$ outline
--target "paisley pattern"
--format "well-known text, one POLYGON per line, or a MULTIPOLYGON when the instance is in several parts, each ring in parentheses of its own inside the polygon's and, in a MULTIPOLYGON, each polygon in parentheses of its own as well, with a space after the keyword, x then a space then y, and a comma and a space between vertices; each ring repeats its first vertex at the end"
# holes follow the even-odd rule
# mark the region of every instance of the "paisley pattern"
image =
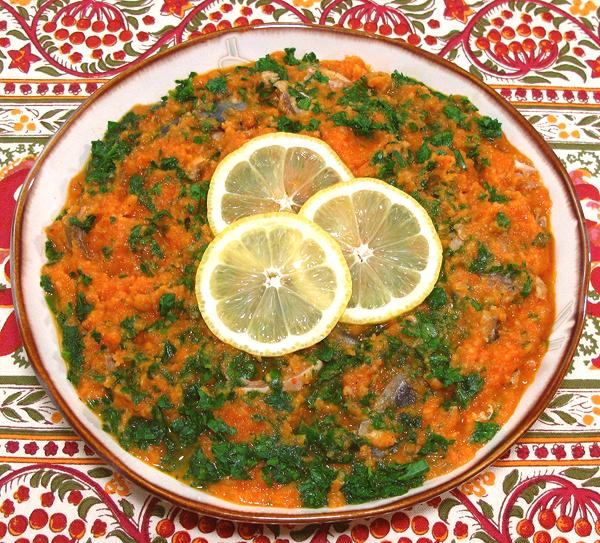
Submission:
POLYGON ((600 1, 596 0, 298 0, 0 0, 0 262, 2 273, 0 280, 0 541, 26 543, 89 541, 161 543, 255 542, 362 543, 368 541, 431 543, 476 540, 492 543, 559 543, 600 541, 600 342, 600 163, 598 159, 600 86, 600 1), (592 279, 584 334, 562 388, 528 434, 491 468, 451 492, 394 515, 346 524, 295 526, 253 525, 200 516, 153 497, 113 471, 73 433, 40 386, 23 351, 13 311, 9 269, 10 221, 19 189, 36 155, 81 101, 122 70, 166 48, 199 35, 227 28, 273 22, 333 25, 388 36, 427 49, 464 67, 514 104, 551 145, 568 170, 583 206, 592 247, 592 279))

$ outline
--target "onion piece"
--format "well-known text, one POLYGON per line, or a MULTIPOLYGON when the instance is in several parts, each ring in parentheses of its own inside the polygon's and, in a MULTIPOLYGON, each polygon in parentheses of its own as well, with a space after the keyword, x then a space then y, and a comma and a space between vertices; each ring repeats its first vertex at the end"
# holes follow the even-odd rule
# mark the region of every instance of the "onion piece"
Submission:
POLYGON ((407 382, 402 374, 397 374, 390 380, 376 401, 373 407, 375 410, 380 411, 386 408, 390 403, 394 403, 398 407, 405 407, 416 402, 416 396, 414 391, 407 382))
MULTIPOLYGON (((315 364, 305 369, 299 373, 283 380, 282 385, 283 390, 287 392, 295 392, 300 390, 304 385, 309 383, 314 375, 320 371, 323 366, 322 361, 318 360, 315 364)), ((244 386, 237 389, 238 390, 245 393, 250 392, 269 393, 270 388, 264 380, 254 380, 254 381, 242 379, 244 386)))
MULTIPOLYGON (((337 89, 341 88, 346 87, 352 84, 352 81, 343 75, 336 71, 324 68, 320 68, 319 72, 329 78, 328 85, 331 89, 337 89)), ((314 68, 310 68, 306 71, 309 73, 309 77, 313 75, 317 70, 314 68)))
POLYGON ((526 172, 532 172, 536 171, 536 168, 528 164, 522 162, 518 160, 515 160, 515 167, 519 170, 526 172))

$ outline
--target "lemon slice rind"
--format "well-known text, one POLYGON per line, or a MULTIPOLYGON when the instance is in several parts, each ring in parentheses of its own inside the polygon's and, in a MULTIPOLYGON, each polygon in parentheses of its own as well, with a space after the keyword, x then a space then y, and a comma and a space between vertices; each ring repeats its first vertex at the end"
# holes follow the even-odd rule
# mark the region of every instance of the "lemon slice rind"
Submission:
MULTIPOLYGON (((206 249, 196 273, 196 295, 200 311, 204 320, 211 332, 223 342, 256 356, 281 356, 310 346, 324 339, 336 325, 344 311, 350 298, 352 289, 350 273, 340 247, 333 238, 317 225, 296 214, 278 212, 274 213, 261 214, 239 219, 215 237, 206 249), (331 270, 335 279, 335 288, 333 297, 328 306, 321 309, 321 316, 316 325, 303 334, 290 334, 284 339, 275 343, 254 340, 246 331, 236 331, 227 326, 219 315, 217 306, 219 302, 213 295, 214 289, 210 283, 218 266, 223 263, 220 257, 230 244, 241 240, 244 235, 260 229, 270 232, 286 228, 299 232, 302 236, 302 240, 315 242, 321 249, 320 257, 322 261, 319 265, 331 270)), ((308 297, 301 302, 318 304, 319 300, 308 297)), ((283 315, 269 314, 268 319, 281 319, 283 315)))
MULTIPOLYGON (((239 196, 242 202, 253 199, 271 202, 272 207, 268 212, 283 211, 291 211, 284 207, 276 208, 277 205, 284 206, 285 202, 274 199, 283 196, 285 201, 285 194, 271 195, 269 189, 276 193, 280 187, 269 187, 271 180, 262 179, 263 183, 261 187, 254 187, 250 184, 246 183, 250 190, 246 187, 241 187, 242 192, 230 192, 226 186, 228 180, 234 169, 244 163, 248 163, 253 154, 270 147, 281 147, 287 151, 292 148, 302 148, 306 149, 323 159, 325 165, 323 171, 331 167, 332 173, 332 182, 348 181, 353 177, 351 172, 331 147, 322 140, 312 137, 299 134, 280 132, 262 134, 250 140, 237 149, 226 156, 217 166, 212 177, 207 197, 207 214, 209 225, 214 233, 218 233, 225 229, 232 221, 228 221, 223 215, 224 198, 229 195, 234 197, 239 196)), ((294 202, 299 207, 305 200, 294 202)), ((322 186, 328 186, 326 181, 322 186)))
MULTIPOLYGON (((384 322, 407 312, 421 304, 434 288, 441 269, 443 250, 439 237, 427 212, 414 198, 402 191, 380 180, 371 178, 357 178, 349 182, 331 186, 320 191, 307 200, 298 214, 312 221, 320 208, 338 198, 348 197, 360 191, 370 191, 384 196, 392 205, 397 204, 406 208, 417 221, 419 228, 419 233, 427 240, 429 249, 424 269, 419 270, 420 278, 414 289, 404 296, 400 297, 393 297, 385 304, 375 308, 366 308, 350 303, 340 320, 341 322, 355 324, 371 324, 384 322)), ((349 245, 344 245, 342 238, 345 234, 341 232, 331 231, 343 221, 336 221, 329 217, 332 221, 329 228, 325 227, 328 232, 341 243, 344 253, 348 255, 349 245)), ((354 262, 348 261, 350 268, 354 262)), ((386 273, 393 273, 391 269, 386 273)))

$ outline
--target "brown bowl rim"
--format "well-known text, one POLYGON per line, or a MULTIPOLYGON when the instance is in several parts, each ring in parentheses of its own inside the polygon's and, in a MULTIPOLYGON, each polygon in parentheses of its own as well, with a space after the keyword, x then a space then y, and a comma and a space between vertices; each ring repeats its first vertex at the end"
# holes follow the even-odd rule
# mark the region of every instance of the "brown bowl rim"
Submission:
POLYGON ((432 53, 393 39, 344 28, 293 23, 267 23, 255 26, 236 28, 219 31, 184 42, 132 66, 106 83, 80 106, 49 141, 25 180, 16 207, 11 234, 11 275, 14 285, 15 310, 25 349, 35 371, 52 398, 74 429, 105 460, 146 491, 185 508, 226 519, 258 523, 312 523, 345 521, 391 513, 427 500, 454 488, 476 475, 504 454, 529 428, 538 418, 554 395, 569 367, 583 329, 590 271, 589 244, 582 208, 576 196, 569 176, 561 162, 543 138, 515 108, 484 83, 453 63, 432 53), (390 502, 354 510, 298 513, 275 513, 264 507, 264 512, 247 512, 236 510, 237 504, 232 502, 229 508, 198 502, 175 494, 142 477, 121 460, 114 458, 110 452, 81 421, 75 412, 60 395, 42 362, 34 341, 30 324, 25 310, 21 279, 21 228, 30 189, 42 164, 58 140, 94 101, 126 78, 148 65, 183 49, 224 35, 263 30, 280 30, 287 29, 344 34, 364 39, 381 41, 408 51, 454 72, 490 96, 537 144, 564 184, 573 213, 577 219, 580 242, 580 261, 577 268, 583 273, 576 302, 576 318, 565 354, 550 383, 518 426, 488 455, 481 459, 466 471, 445 482, 407 497, 401 496, 390 502))

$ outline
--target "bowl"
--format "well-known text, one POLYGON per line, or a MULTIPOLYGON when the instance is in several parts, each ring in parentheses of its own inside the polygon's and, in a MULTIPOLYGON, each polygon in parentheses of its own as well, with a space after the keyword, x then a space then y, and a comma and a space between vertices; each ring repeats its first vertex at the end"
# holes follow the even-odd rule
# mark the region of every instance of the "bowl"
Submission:
POLYGON ((226 518, 256 522, 309 522, 334 521, 382 514, 418 503, 461 484, 498 458, 523 434, 542 412, 555 393, 570 363, 582 330, 589 273, 588 246, 582 212, 568 176, 558 159, 541 137, 516 110, 480 81, 454 65, 434 55, 393 40, 340 29, 291 25, 265 25, 257 27, 215 33, 181 45, 138 64, 105 85, 77 110, 49 143, 31 171, 22 189, 15 216, 12 240, 12 277, 15 284, 15 307, 26 350, 37 373, 73 428, 100 454, 132 480, 149 491, 189 509, 226 518), (185 78, 191 71, 202 72, 254 60, 284 47, 296 47, 299 54, 313 50, 319 58, 337 59, 357 53, 375 69, 389 72, 398 70, 446 93, 465 95, 485 114, 501 119, 507 137, 517 149, 523 149, 538 169, 552 199, 551 226, 555 236, 556 283, 556 315, 548 350, 532 383, 522 397, 513 415, 497 435, 466 464, 443 476, 432 479, 403 496, 333 509, 285 509, 233 504, 191 487, 144 463, 121 448, 113 438, 102 430, 100 421, 78 397, 76 390, 67 379, 66 367, 60 353, 55 326, 40 286, 40 270, 44 262, 44 227, 52 221, 63 205, 70 179, 82 169, 90 153, 90 141, 102 138, 107 121, 119 118, 137 103, 155 102, 172 87, 175 80, 185 78))

